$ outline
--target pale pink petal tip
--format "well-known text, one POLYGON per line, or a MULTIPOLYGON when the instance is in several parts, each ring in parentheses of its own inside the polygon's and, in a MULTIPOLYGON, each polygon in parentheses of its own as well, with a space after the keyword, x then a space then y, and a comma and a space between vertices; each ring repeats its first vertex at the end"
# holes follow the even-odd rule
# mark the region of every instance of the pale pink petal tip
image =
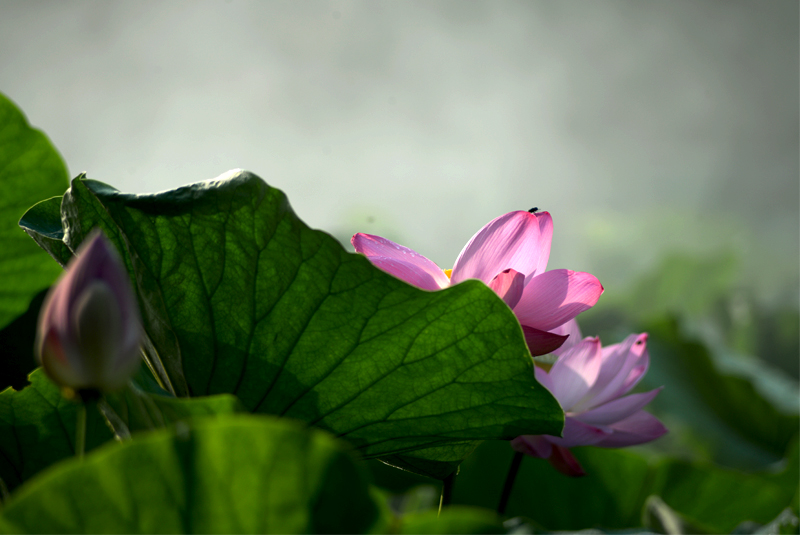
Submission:
POLYGON ((415 251, 378 236, 361 233, 357 233, 352 237, 351 242, 356 252, 365 255, 375 266, 408 283, 426 290, 437 290, 449 286, 450 281, 443 271, 433 262, 415 251))

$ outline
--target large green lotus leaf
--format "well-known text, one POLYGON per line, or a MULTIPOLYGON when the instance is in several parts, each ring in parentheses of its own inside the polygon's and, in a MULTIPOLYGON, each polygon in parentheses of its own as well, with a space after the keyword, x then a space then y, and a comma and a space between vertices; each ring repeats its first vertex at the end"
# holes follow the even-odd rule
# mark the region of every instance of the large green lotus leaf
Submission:
POLYGON ((14 493, 0 515, 0 531, 11 533, 119 533, 252 534, 365 533, 377 520, 379 510, 369 491, 363 473, 343 443, 320 431, 309 430, 294 421, 244 415, 196 422, 181 428, 152 432, 125 443, 108 445, 87 456, 83 462, 72 460, 52 468, 14 493))
POLYGON ((4 95, 0 93, 0 242, 3 246, 0 250, 0 327, 5 326, 26 309, 34 295, 51 284, 59 276, 60 268, 43 254, 18 227, 18 221, 28 208, 45 197, 61 195, 68 184, 68 174, 62 159, 45 135, 40 131, 30 127, 21 111, 4 95))
MULTIPOLYGON (((37 473, 60 460, 74 456, 76 423, 78 403, 64 399, 58 387, 47 378, 40 368, 30 375, 30 385, 19 391, 10 388, 0 393, 0 478, 11 491, 37 473)), ((130 432, 134 432, 158 428, 193 418, 241 412, 245 410, 234 396, 226 395, 185 399, 149 394, 130 384, 125 390, 105 396, 108 404, 130 432)), ((86 447, 89 451, 112 439, 113 434, 98 410, 87 412, 87 428, 86 447)))
MULTIPOLYGON (((353 443, 366 457, 379 457, 491 438, 512 438, 523 433, 560 434, 564 416, 554 398, 533 379, 530 357, 516 318, 504 303, 480 281, 468 281, 437 293, 418 290, 373 267, 363 256, 347 253, 329 234, 309 229, 292 211, 284 194, 248 172, 233 172, 225 177, 156 194, 127 195, 96 181, 76 179, 62 200, 63 241, 73 252, 92 227, 102 227, 121 252, 137 290, 147 333, 147 353, 162 382, 181 396, 234 393, 250 411, 290 417, 327 429, 353 443)), ((24 217, 20 224, 33 236, 41 230, 57 237, 57 222, 43 218, 40 210, 34 220, 24 217)))

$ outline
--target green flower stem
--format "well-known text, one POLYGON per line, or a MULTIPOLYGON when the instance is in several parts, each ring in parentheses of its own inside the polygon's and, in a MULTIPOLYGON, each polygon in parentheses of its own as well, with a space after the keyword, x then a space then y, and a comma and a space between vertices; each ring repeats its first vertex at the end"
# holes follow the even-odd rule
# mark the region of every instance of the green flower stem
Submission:
POLYGON ((441 513, 442 506, 449 506, 451 503, 454 484, 457 471, 455 471, 443 479, 442 494, 440 498, 439 513, 441 513))
POLYGON ((9 497, 9 492, 7 487, 4 481, 0 477, 0 507, 1 509, 3 503, 7 502, 7 501, 9 497))
POLYGON ((524 455, 520 452, 515 452, 515 454, 508 472, 497 509, 498 514, 502 515, 505 514, 507 505, 516 477, 524 455))
POLYGON ((124 441, 130 439, 131 435, 129 428, 114 410, 104 397, 101 397, 97 402, 97 409, 101 414, 118 441, 124 441))
POLYGON ((80 401, 77 411, 76 431, 75 448, 75 454, 79 459, 83 459, 85 448, 86 430, 87 410, 86 406, 88 402, 80 401))

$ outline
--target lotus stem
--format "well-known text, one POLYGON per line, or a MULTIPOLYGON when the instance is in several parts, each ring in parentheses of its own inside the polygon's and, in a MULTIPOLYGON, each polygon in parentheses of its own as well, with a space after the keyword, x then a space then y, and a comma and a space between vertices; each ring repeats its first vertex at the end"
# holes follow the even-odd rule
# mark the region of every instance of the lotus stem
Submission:
POLYGON ((515 452, 509 471, 506 478, 500 499, 497 509, 498 514, 502 515, 505 514, 506 509, 517 474, 523 458, 524 454, 520 452, 515 452))
POLYGON ((79 404, 77 411, 76 428, 75 453, 78 459, 83 459, 85 450, 86 430, 87 411, 86 406, 86 402, 82 401, 79 404))

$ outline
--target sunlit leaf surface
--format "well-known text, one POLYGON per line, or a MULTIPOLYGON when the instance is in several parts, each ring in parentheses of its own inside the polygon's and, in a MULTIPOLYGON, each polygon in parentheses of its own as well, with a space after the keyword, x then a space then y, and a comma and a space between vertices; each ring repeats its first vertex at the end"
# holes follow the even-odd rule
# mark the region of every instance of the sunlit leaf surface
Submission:
POLYGON ((123 444, 113 444, 97 450, 82 462, 75 460, 62 464, 43 474, 17 493, 0 513, 0 531, 46 533, 143 533, 228 534, 363 533, 377 520, 378 511, 360 469, 341 443, 323 432, 308 430, 291 421, 251 416, 237 416, 155 432, 123 444))
POLYGON ((40 131, 30 127, 21 111, 6 97, 0 93, 0 244, 0 328, 6 325, 27 309, 31 298, 54 281, 61 271, 58 265, 42 254, 38 247, 18 228, 18 221, 29 207, 43 199, 62 194, 68 185, 67 170, 61 158, 45 135, 40 131))

